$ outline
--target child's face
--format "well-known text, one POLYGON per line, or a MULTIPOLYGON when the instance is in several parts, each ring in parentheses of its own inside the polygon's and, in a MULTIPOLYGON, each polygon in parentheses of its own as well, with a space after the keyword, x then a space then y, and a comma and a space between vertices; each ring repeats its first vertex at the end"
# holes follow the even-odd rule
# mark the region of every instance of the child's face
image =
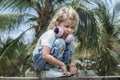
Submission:
POLYGON ((68 19, 64 21, 57 25, 63 28, 64 32, 63 36, 65 36, 65 37, 69 35, 67 34, 72 34, 74 31, 76 27, 76 22, 72 20, 68 19))

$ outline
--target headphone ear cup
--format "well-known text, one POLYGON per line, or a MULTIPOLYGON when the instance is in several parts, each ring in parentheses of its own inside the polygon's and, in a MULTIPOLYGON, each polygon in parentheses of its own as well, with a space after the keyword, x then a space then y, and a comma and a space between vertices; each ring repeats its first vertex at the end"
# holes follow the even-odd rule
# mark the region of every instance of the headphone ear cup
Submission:
POLYGON ((66 38, 66 43, 69 43, 74 40, 74 36, 71 34, 69 34, 66 38))
POLYGON ((59 27, 55 27, 54 30, 55 34, 56 32, 56 37, 62 37, 62 36, 64 32, 63 28, 59 27))

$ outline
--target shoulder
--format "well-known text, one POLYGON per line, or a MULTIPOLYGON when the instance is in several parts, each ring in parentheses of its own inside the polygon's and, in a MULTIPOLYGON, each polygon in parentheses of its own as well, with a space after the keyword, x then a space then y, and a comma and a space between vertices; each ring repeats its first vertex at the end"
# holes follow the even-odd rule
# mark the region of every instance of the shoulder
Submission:
POLYGON ((55 34, 53 30, 47 30, 47 31, 43 33, 41 37, 48 37, 55 36, 55 34))
POLYGON ((50 49, 52 45, 55 39, 56 39, 55 34, 53 30, 49 30, 47 31, 40 37, 41 43, 41 45, 46 45, 50 47, 50 49))
POLYGON ((46 33, 50 33, 55 34, 53 30, 47 30, 46 33))
POLYGON ((48 30, 46 33, 46 38, 48 38, 54 40, 56 38, 55 35, 54 31, 52 30, 48 30))
POLYGON ((55 35, 54 31, 52 30, 48 30, 43 34, 55 35))

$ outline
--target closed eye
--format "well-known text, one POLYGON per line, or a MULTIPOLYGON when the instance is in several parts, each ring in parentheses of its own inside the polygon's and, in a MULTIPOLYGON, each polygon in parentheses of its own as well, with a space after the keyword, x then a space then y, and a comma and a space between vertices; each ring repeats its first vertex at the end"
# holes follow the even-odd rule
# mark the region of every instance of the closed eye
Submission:
POLYGON ((65 28, 69 28, 68 24, 67 26, 66 24, 65 28))
POLYGON ((74 28, 76 27, 71 27, 72 30, 76 29, 74 28))

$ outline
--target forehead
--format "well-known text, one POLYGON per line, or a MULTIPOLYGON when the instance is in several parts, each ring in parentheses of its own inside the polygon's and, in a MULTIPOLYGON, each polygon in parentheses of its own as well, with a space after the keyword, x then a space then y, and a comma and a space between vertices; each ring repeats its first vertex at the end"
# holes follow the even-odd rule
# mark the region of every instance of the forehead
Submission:
POLYGON ((76 25, 76 24, 75 20, 72 20, 68 19, 62 22, 63 24, 68 26, 75 27, 76 25))

